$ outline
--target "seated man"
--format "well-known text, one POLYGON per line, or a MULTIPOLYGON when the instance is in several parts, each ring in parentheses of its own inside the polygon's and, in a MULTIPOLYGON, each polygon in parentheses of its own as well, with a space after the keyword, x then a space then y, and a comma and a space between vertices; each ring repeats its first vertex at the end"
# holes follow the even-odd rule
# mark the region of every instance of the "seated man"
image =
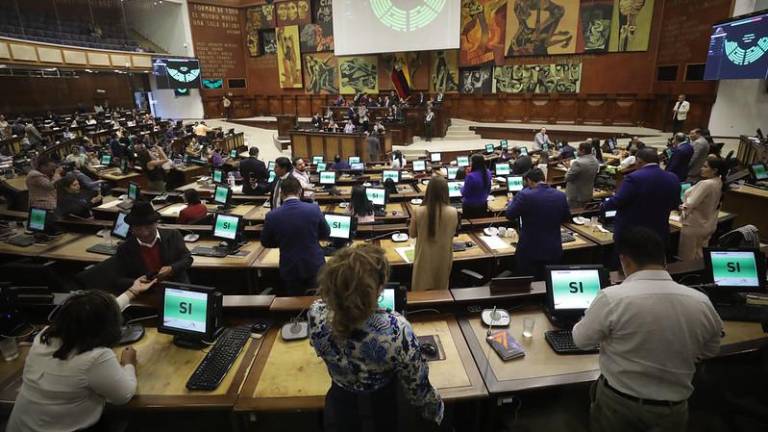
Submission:
POLYGON ((143 275, 153 275, 159 280, 171 280, 176 282, 189 283, 189 278, 187 272, 193 261, 192 257, 184 242, 183 237, 179 231, 175 230, 158 229, 157 222, 160 218, 160 214, 155 211, 151 203, 144 201, 137 201, 124 221, 131 226, 131 236, 119 246, 114 257, 118 264, 118 287, 123 288, 131 285, 135 279, 143 275))

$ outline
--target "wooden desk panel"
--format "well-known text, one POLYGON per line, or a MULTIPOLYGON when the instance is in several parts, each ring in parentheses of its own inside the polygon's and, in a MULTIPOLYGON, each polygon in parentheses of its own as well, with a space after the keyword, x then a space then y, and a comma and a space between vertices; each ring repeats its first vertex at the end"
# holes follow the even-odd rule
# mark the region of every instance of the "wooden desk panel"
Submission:
POLYGON ((587 226, 568 223, 563 226, 577 234, 578 234, 599 245, 604 246, 613 244, 613 233, 609 232, 605 233, 587 226))
MULTIPOLYGON (((273 329, 268 335, 247 378, 241 395, 235 407, 236 411, 274 411, 304 409, 309 410, 320 410, 324 405, 324 398, 331 384, 331 380, 324 362, 319 358, 307 340, 287 342, 278 337, 278 329, 273 329), (300 379, 285 379, 288 377, 300 377, 300 379)), ((486 395, 479 372, 475 366, 457 323, 453 317, 443 316, 437 318, 419 320, 412 323, 416 335, 438 335, 446 357, 444 361, 433 361, 428 363, 430 381, 444 400, 449 401, 482 397, 486 395)))
MULTIPOLYGON (((399 221, 408 220, 410 216, 407 207, 404 203, 388 203, 385 207, 386 216, 376 216, 373 223, 380 222, 389 223, 399 221)), ((332 204, 324 208, 324 211, 328 213, 332 213, 347 214, 347 208, 343 208, 338 204, 332 204)), ((366 224, 361 224, 358 222, 361 226, 366 224)))
MULTIPOLYGON (((461 233, 453 239, 454 242, 463 242, 472 241, 476 245, 466 249, 465 251, 458 252, 454 252, 454 261, 481 258, 488 258, 492 256, 484 250, 479 241, 469 233, 461 233)), ((417 239, 409 238, 409 241, 397 243, 389 239, 383 239, 379 240, 379 246, 383 248, 390 264, 395 265, 412 265, 408 263, 396 252, 395 248, 414 246, 417 239)))
MULTIPOLYGON (((516 234, 512 237, 504 237, 494 236, 505 243, 508 247, 500 248, 494 248, 491 243, 494 239, 484 235, 483 231, 477 231, 474 234, 485 246, 493 255, 514 255, 516 252, 516 246, 518 239, 518 235, 516 234)), ((579 234, 574 232, 575 241, 564 243, 563 242, 562 247, 564 251, 592 247, 596 245, 579 234)))
MULTIPOLYGON (((680 213, 677 211, 673 211, 670 215, 669 223, 671 227, 678 229, 678 230, 682 228, 682 225, 680 221, 680 213)), ((720 211, 718 213, 718 222, 717 220, 718 225, 728 221, 732 220, 737 216, 728 212, 720 211)))
MULTIPOLYGON (((280 255, 279 248, 265 248, 261 246, 262 252, 255 261, 255 266, 261 268, 278 268, 280 255)), ((366 243, 362 240, 354 240, 351 245, 356 245, 366 243)), ((326 261, 332 257, 325 256, 326 261)))
POLYGON ((10 362, 0 361, 0 408, 7 407, 10 409, 15 401, 22 382, 22 374, 27 354, 29 350, 29 346, 23 346, 19 348, 20 355, 14 360, 10 362))
POLYGON ((69 233, 65 233, 51 239, 49 242, 43 243, 34 243, 33 245, 25 247, 16 246, 5 242, 0 242, 0 255, 13 255, 30 257, 41 256, 51 250, 74 241, 81 237, 81 234, 69 233))

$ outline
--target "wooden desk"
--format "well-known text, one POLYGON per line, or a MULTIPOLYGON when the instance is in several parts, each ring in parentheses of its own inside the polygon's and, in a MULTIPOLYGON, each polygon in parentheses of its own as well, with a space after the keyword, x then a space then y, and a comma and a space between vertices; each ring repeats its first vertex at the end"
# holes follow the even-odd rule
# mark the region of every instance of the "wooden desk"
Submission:
POLYGON ((737 215, 734 222, 734 226, 741 226, 751 224, 757 227, 760 232, 761 241, 768 241, 768 207, 768 191, 746 185, 742 185, 737 189, 732 189, 725 192, 723 198, 723 210, 737 215))
MULTIPOLYGON (((496 256, 503 256, 514 255, 516 251, 516 246, 518 239, 517 232, 513 237, 485 236, 482 231, 478 231, 473 234, 486 246, 489 251, 496 256), (502 241, 506 246, 502 247, 501 246, 502 241)), ((595 244, 574 231, 574 241, 561 244, 564 251, 593 247, 596 246, 595 244)))
MULTIPOLYGON (((406 221, 410 218, 407 206, 403 203, 388 203, 385 207, 386 214, 383 216, 376 216, 374 223, 378 222, 389 223, 394 223, 398 221, 406 221)), ((324 211, 330 213, 335 213, 346 214, 347 209, 339 206, 339 204, 333 204, 325 207, 324 211)))
MULTIPOLYGON (((236 411, 320 410, 324 405, 324 398, 332 382, 324 362, 317 356, 307 340, 287 342, 278 337, 278 328, 269 332, 246 380, 241 394, 235 406, 236 411)), ((487 395, 479 373, 473 361, 455 318, 451 316, 440 316, 412 322, 415 333, 422 336, 435 335, 439 337, 446 360, 429 362, 429 380, 446 402, 483 397, 487 395)))
POLYGON ((41 256, 51 250, 74 241, 81 237, 81 234, 65 233, 58 236, 51 238, 51 240, 45 243, 34 243, 33 245, 26 247, 15 246, 5 242, 0 242, 0 255, 11 255, 31 257, 41 256))
MULTIPOLYGON (((279 266, 280 253, 279 248, 265 248, 259 244, 261 249, 261 252, 255 261, 254 266, 258 268, 278 268, 279 266)), ((352 243, 353 246, 364 243, 364 240, 354 240, 352 243)), ((326 261, 332 257, 325 256, 326 261)))
POLYGON ((0 184, 6 187, 12 191, 16 193, 22 193, 28 191, 26 183, 27 175, 16 175, 18 176, 9 179, 4 177, 0 177, 0 184))
MULTIPOLYGON (((114 196, 105 196, 102 202, 99 206, 93 208, 93 211, 97 213, 102 213, 111 215, 115 215, 120 212, 128 212, 131 210, 124 210, 119 208, 118 205, 124 201, 114 196)), ((170 203, 159 203, 151 202, 152 206, 156 211, 160 212, 160 210, 171 205, 170 203)), ((178 211, 175 215, 178 216, 178 211)))
POLYGON ((601 246, 611 245, 614 243, 613 238, 613 233, 609 232, 606 233, 585 225, 579 225, 572 223, 568 223, 563 226, 575 233, 601 246))
POLYGON ((119 168, 109 168, 97 172, 96 174, 99 179, 110 181, 114 186, 126 189, 131 182, 137 183, 142 188, 146 188, 147 184, 147 177, 137 172, 130 172, 124 175, 119 168))
MULTIPOLYGON (((671 212, 669 222, 670 226, 679 230, 683 227, 680 221, 680 212, 676 211, 671 212)), ((737 215, 730 213, 722 211, 718 211, 718 219, 717 224, 719 225, 730 221, 736 218, 737 215)))
MULTIPOLYGON (((332 160, 335 155, 339 155, 346 160, 350 156, 360 156, 364 162, 371 162, 371 156, 369 154, 365 135, 361 133, 348 133, 326 132, 314 130, 291 130, 289 133, 291 144, 292 158, 302 157, 306 160, 311 160, 312 156, 319 155, 323 155, 325 160, 332 160)), ((381 144, 381 154, 386 154, 392 150, 385 147, 386 139, 381 144)))
MULTIPOLYGON (((472 241, 475 245, 459 252, 454 252, 454 261, 468 260, 473 259, 490 258, 491 254, 483 248, 478 239, 472 233, 461 233, 454 238, 454 242, 465 242, 472 241)), ((387 258, 391 265, 395 266, 406 265, 412 265, 412 263, 408 263, 399 255, 395 249, 412 246, 415 247, 415 243, 417 239, 409 238, 409 241, 397 243, 389 239, 383 239, 379 240, 379 246, 384 249, 387 258)))

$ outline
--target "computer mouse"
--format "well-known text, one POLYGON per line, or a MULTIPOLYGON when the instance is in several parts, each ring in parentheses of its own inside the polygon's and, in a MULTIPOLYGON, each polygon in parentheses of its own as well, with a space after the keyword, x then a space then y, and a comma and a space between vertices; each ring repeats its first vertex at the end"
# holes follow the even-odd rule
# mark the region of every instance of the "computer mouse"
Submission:
POLYGON ((420 349, 422 353, 428 356, 436 356, 437 354, 437 348, 434 344, 430 343, 424 343, 420 345, 420 349))
POLYGON ((404 233, 394 233, 391 238, 393 242, 404 242, 408 240, 408 235, 404 233))
POLYGON ((265 331, 269 328, 268 324, 264 322, 256 322, 252 324, 251 328, 251 332, 256 333, 261 333, 265 331))
POLYGON ((192 233, 184 236, 184 238, 183 238, 185 242, 192 243, 198 241, 200 235, 192 233))
POLYGON ((338 206, 343 209, 347 208, 349 205, 350 204, 346 202, 342 202, 341 204, 340 202, 338 206))
POLYGON ((494 236, 498 235, 499 231, 498 228, 494 227, 488 227, 483 230, 485 236, 494 236))
POLYGON ((465 246, 468 248, 474 247, 475 245, 475 243, 471 241, 467 241, 466 243, 465 241, 465 246))
POLYGON ((411 204, 416 205, 421 205, 423 202, 423 200, 419 198, 415 198, 411 199, 411 204))

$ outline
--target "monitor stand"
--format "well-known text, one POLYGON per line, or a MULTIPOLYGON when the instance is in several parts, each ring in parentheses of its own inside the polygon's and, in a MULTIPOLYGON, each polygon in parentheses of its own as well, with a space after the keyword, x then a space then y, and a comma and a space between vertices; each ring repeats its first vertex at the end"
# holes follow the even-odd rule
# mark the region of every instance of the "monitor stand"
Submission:
POLYGON ((223 327, 219 327, 214 333, 213 339, 209 341, 204 340, 204 338, 199 336, 183 335, 175 335, 173 339, 173 344, 181 348, 197 350, 201 350, 208 347, 215 342, 218 337, 224 329, 223 327))
POLYGON ((218 212, 224 214, 229 214, 231 211, 233 207, 229 205, 219 205, 217 208, 218 212))

